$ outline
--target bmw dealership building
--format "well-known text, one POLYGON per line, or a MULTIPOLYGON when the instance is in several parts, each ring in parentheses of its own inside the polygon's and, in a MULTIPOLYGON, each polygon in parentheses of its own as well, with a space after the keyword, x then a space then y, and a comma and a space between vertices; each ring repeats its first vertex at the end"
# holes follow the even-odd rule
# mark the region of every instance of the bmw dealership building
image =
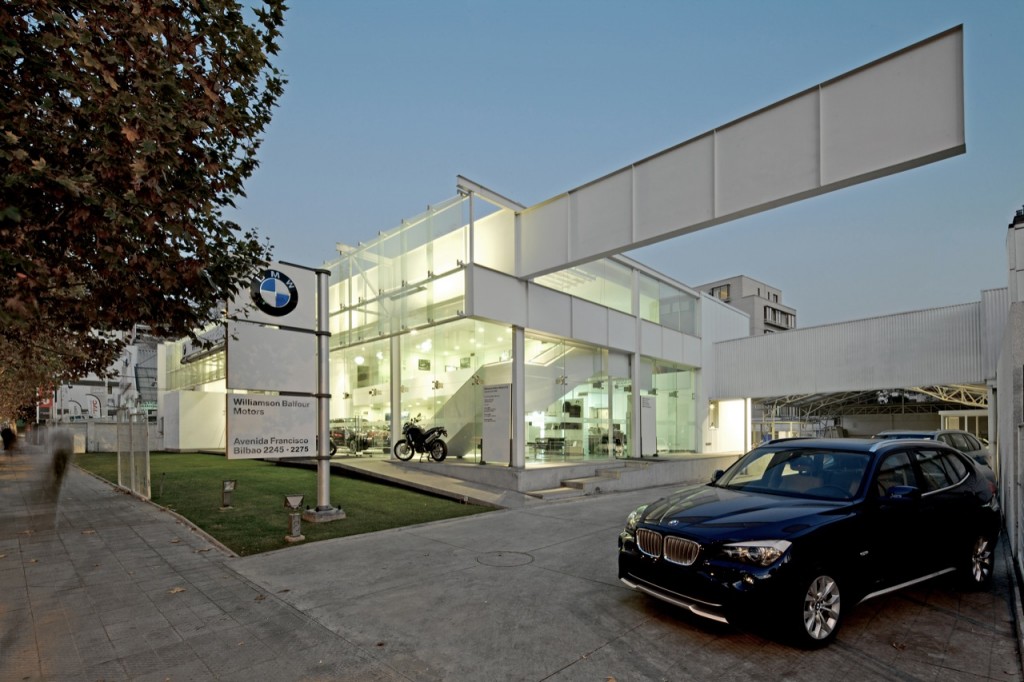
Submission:
MULTIPOLYGON (((858 381, 868 389, 923 385, 924 375, 867 374, 816 350, 842 336, 853 359, 879 345, 910 342, 951 321, 963 332, 935 348, 927 365, 894 356, 892 367, 918 367, 952 383, 987 380, 995 357, 980 339, 1006 321, 1005 293, 986 295, 978 306, 836 330, 800 330, 748 340, 748 315, 622 254, 765 210, 964 153, 962 28, 956 27, 531 207, 460 176, 455 196, 357 246, 339 244, 335 259, 326 264, 329 423, 339 453, 387 459, 407 420, 448 430, 450 474, 524 492, 558 486, 561 467, 598 468, 657 457, 691 465, 678 476, 694 480, 728 463, 761 436, 752 429, 751 397, 845 390, 858 381)), ((160 411, 165 449, 198 450, 225 447, 226 353, 181 342, 166 345, 160 357, 160 411)))

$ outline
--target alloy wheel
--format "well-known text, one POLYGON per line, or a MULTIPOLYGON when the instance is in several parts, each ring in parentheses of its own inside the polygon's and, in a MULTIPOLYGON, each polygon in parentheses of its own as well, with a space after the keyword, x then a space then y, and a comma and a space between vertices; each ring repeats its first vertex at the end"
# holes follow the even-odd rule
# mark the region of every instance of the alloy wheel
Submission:
POLYGON ((807 636, 816 641, 821 641, 829 638, 835 631, 839 624, 841 602, 840 597, 839 587, 836 581, 828 575, 821 575, 811 581, 804 597, 803 608, 803 624, 807 636))

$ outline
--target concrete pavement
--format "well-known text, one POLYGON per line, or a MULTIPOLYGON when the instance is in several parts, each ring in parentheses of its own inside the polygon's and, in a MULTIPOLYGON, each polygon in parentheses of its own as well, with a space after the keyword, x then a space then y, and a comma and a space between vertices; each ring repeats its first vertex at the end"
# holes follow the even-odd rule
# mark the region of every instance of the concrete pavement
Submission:
POLYGON ((656 680, 751 679, 830 680, 1024 680, 1017 636, 1018 601, 1002 554, 992 592, 964 594, 940 580, 865 603, 852 610, 836 643, 823 651, 802 652, 755 634, 695 619, 623 587, 615 576, 615 540, 627 511, 659 495, 662 489, 603 494, 293 547, 253 557, 237 558, 169 512, 125 494, 75 468, 70 470, 58 500, 46 488, 48 461, 43 451, 27 448, 11 456, 0 452, 0 680, 656 680))

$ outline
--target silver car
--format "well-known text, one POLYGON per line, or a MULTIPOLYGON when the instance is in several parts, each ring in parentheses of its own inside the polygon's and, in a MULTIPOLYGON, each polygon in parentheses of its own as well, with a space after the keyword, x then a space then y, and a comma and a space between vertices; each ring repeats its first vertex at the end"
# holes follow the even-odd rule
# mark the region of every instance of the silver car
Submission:
POLYGON ((951 446, 981 463, 991 467, 991 453, 987 442, 966 431, 949 429, 923 430, 905 430, 895 429, 881 432, 874 437, 882 439, 913 439, 936 440, 951 446))

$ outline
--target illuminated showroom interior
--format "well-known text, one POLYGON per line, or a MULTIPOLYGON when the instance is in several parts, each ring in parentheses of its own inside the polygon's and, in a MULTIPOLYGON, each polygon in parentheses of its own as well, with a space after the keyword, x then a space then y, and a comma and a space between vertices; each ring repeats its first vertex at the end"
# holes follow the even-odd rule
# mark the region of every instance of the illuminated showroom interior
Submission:
MULTIPOLYGON (((719 340, 745 334, 748 322, 746 315, 624 257, 613 256, 523 281, 511 275, 515 208, 494 203, 473 190, 467 190, 357 247, 339 246, 340 258, 327 266, 330 271, 330 429, 341 453, 388 457, 405 421, 447 428, 449 455, 454 461, 480 461, 483 432, 483 392, 488 385, 521 385, 522 404, 512 409, 520 429, 519 447, 510 447, 509 466, 608 460, 632 457, 741 452, 749 443, 748 408, 744 399, 711 404, 701 393, 701 313, 713 313, 719 340), (653 438, 641 440, 636 407, 641 395, 650 398, 653 438), (528 304, 528 313, 510 304, 517 299, 528 304)), ((200 354, 182 364, 183 343, 171 344, 163 359, 169 392, 163 415, 171 422, 193 415, 168 448, 224 447, 223 404, 225 365, 222 351, 200 354)))

